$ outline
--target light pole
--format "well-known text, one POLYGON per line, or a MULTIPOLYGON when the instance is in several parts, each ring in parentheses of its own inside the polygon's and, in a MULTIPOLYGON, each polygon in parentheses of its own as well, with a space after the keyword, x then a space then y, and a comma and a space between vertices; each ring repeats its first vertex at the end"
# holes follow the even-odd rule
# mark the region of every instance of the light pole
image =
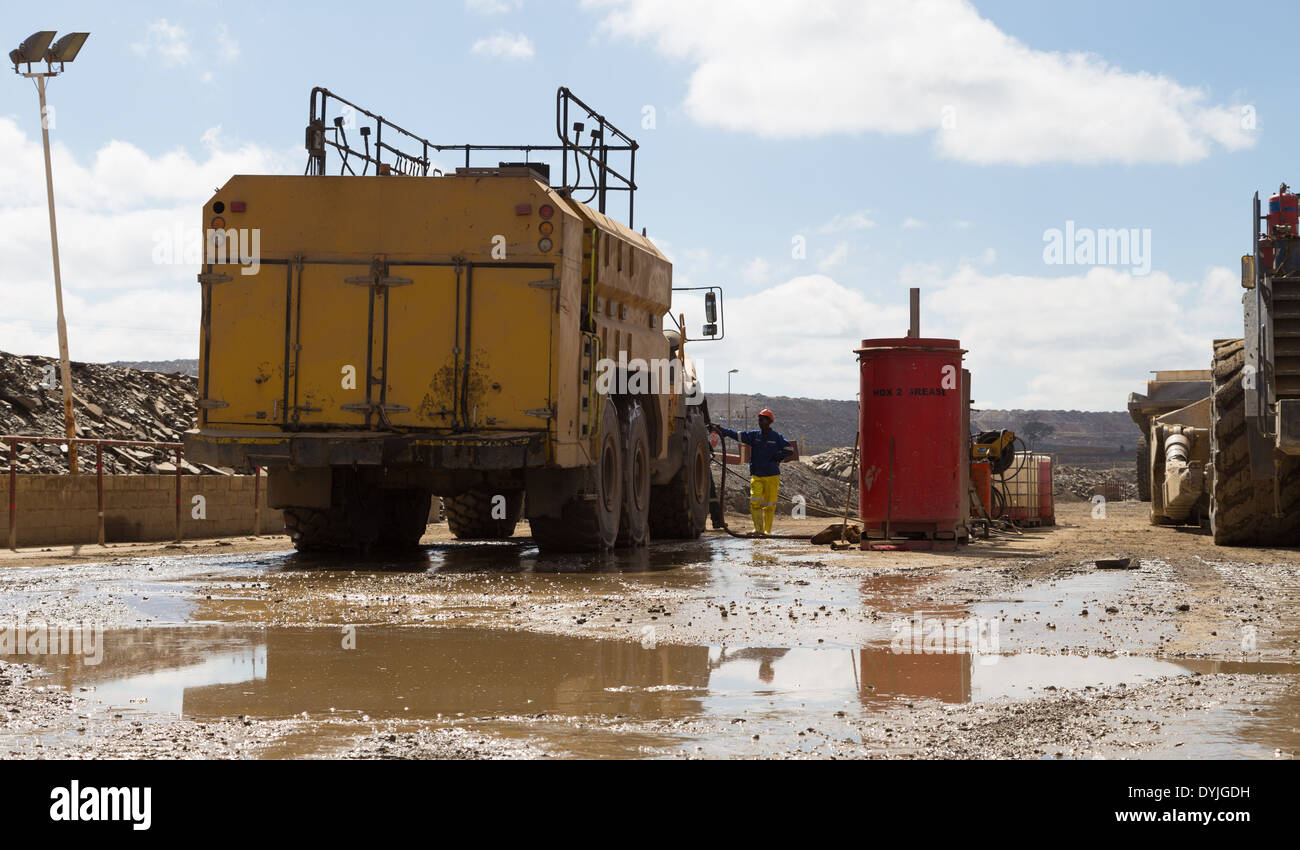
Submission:
POLYGON ((727 395, 728 412, 727 419, 727 425, 730 430, 733 426, 732 420, 731 399, 731 375, 739 373, 739 369, 733 369, 728 372, 727 395))
POLYGON ((78 475, 78 467, 71 374, 61 288, 61 280, 46 101, 46 81, 64 70, 64 63, 73 61, 90 33, 78 32, 70 33, 52 44, 55 31, 40 31, 32 35, 9 54, 15 73, 34 80, 37 87, 40 107, 52 250, 62 391, 71 475, 78 475), (46 62, 46 71, 32 71, 32 63, 46 62), (26 64, 26 71, 20 71, 19 64, 26 64), (54 69, 54 63, 59 65, 58 71, 54 69))

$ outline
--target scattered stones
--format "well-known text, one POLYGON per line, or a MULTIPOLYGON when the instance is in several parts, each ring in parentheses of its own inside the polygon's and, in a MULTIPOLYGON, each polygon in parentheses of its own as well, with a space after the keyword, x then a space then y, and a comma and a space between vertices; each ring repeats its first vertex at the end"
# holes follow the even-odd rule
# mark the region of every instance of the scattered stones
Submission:
MULTIPOLYGON (((72 362, 76 436, 90 438, 176 442, 196 422, 197 377, 177 372, 172 374, 106 365, 72 362)), ((58 438, 64 435, 63 407, 57 359, 33 355, 21 356, 0 352, 0 433, 58 438), (54 374, 53 386, 45 386, 49 374, 54 374)), ((112 474, 175 471, 175 450, 138 447, 106 446, 103 451, 104 472, 112 474)), ((67 444, 18 443, 18 472, 54 474, 67 472, 67 444)), ((81 472, 94 473, 96 452, 93 446, 80 446, 78 464, 81 472)), ((229 471, 183 462, 185 473, 223 474, 229 471)), ((0 465, 7 465, 6 456, 0 456, 0 465)))

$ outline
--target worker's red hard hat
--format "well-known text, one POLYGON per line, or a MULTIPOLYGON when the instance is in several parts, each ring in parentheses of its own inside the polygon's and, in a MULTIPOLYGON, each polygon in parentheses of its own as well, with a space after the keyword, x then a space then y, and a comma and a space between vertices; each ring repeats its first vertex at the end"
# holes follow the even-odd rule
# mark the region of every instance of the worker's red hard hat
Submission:
POLYGON ((774 415, 770 409, 764 407, 757 415, 761 417, 764 416, 768 418, 773 421, 775 419, 774 415))

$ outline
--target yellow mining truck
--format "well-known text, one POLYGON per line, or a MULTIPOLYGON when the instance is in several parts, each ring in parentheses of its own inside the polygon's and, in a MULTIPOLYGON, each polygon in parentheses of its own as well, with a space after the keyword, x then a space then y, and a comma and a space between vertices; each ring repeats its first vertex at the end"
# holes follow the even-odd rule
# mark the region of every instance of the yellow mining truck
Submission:
MULTIPOLYGON (((202 270, 201 387, 197 427, 184 435, 187 457, 216 465, 268 469, 268 502, 282 511, 298 549, 413 547, 426 529, 432 495, 442 496, 451 529, 459 538, 510 537, 525 510, 535 540, 543 550, 580 551, 644 544, 649 537, 695 538, 703 530, 711 495, 708 413, 686 349, 685 318, 671 316, 671 264, 647 237, 632 229, 636 143, 564 88, 557 91, 557 145, 436 145, 319 87, 312 92, 305 176, 234 176, 204 204, 205 260, 202 270), (521 150, 526 161, 471 166, 471 154, 521 150), (605 215, 606 200, 626 193, 628 225, 605 215), (560 185, 550 184, 549 157, 562 160, 560 185), (436 169, 434 156, 455 156, 464 166, 436 169), (340 174, 326 175, 326 150, 336 151, 340 174)), ((706 287, 704 338, 719 338, 720 290, 706 287)))

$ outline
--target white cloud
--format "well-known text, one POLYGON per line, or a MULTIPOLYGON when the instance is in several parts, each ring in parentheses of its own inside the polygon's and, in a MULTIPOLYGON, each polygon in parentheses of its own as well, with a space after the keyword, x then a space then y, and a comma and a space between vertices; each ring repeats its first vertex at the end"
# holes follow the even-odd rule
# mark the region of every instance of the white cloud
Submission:
POLYGON ((760 11, 751 0, 586 0, 603 11, 602 29, 616 36, 650 40, 660 52, 693 65, 686 98, 688 114, 703 124, 780 139, 866 132, 899 135, 930 134, 939 155, 965 162, 1028 164, 1046 162, 1186 163, 1204 159, 1217 149, 1232 151, 1253 146, 1256 138, 1244 125, 1241 105, 1214 104, 1205 90, 1180 84, 1164 74, 1119 69, 1095 54, 1038 51, 999 30, 966 0, 824 0, 814 3, 769 3, 760 11))
POLYGON ((768 282, 772 273, 771 264, 763 258, 757 257, 743 266, 740 272, 740 277, 743 282, 750 285, 759 284, 768 282))
MULTIPOLYGON (((197 265, 154 263, 154 249, 161 239, 198 227, 200 207, 216 187, 238 173, 300 173, 302 162, 297 152, 279 152, 222 139, 219 127, 204 133, 200 156, 181 149, 152 155, 124 141, 110 141, 84 162, 56 143, 52 153, 58 215, 60 252, 71 355, 76 360, 157 359, 195 356, 199 315, 197 265)), ((25 135, 14 121, 0 117, 0 148, 8 153, 0 162, 0 252, 6 259, 0 267, 0 348, 19 353, 57 354, 46 197, 40 140, 25 135)))
POLYGON ((534 54, 534 47, 527 35, 499 32, 491 36, 479 39, 471 46, 471 52, 477 55, 514 61, 531 59, 534 54))
MULTIPOLYGON (((992 273, 967 263, 947 270, 929 262, 907 266, 878 300, 821 274, 797 277, 754 294, 726 299, 727 336, 722 342, 694 347, 706 388, 725 387, 727 369, 741 366, 746 376, 746 391, 775 395, 853 399, 858 389, 858 368, 853 353, 863 339, 905 336, 907 325, 907 287, 922 287, 921 335, 959 339, 966 350, 977 406, 988 408, 1123 410, 1129 392, 1141 389, 1151 369, 1208 369, 1212 339, 1241 335, 1240 289, 1236 273, 1226 268, 1210 268, 1200 280, 1180 281, 1158 271, 1139 277, 1119 268, 1097 267, 1066 278, 992 273)), ((690 320, 699 313, 698 305, 674 303, 674 312, 684 308, 690 320)))
POLYGON ((825 255, 819 259, 817 266, 820 271, 826 272, 843 265, 847 260, 849 245, 845 242, 839 242, 825 255))
POLYGON ((816 229, 817 232, 828 233, 868 229, 876 227, 876 222, 870 216, 870 210, 861 210, 846 214, 837 214, 816 229))
POLYGON ((192 57, 188 33, 182 26, 170 24, 166 19, 160 18, 149 23, 144 40, 132 44, 132 49, 138 54, 147 58, 159 60, 164 66, 174 66, 188 64, 192 57))
MULTIPOLYGON (((905 297, 898 305, 880 305, 824 275, 814 274, 795 278, 752 295, 725 298, 727 337, 718 343, 696 343, 692 351, 707 390, 725 389, 727 369, 742 368, 747 392, 817 398, 853 398, 857 390, 857 372, 853 351, 863 338, 883 335, 870 330, 894 326, 902 336, 907 324, 905 297)), ((694 314, 687 308, 688 322, 694 314)))
POLYGON ((226 62, 232 62, 238 59, 241 55, 241 51, 239 43, 229 35, 227 26, 223 24, 218 27, 217 34, 217 40, 218 56, 221 61, 226 62))
POLYGON ((922 229, 927 227, 926 222, 920 220, 912 217, 906 217, 901 226, 904 229, 922 229))
POLYGON ((1138 277, 1120 268, 1096 267, 1074 276, 1056 277, 986 273, 966 264, 937 280, 932 267, 905 269, 904 283, 923 286, 922 335, 957 337, 967 350, 978 407, 1122 410, 1129 392, 1139 390, 1151 369, 1209 369, 1212 339, 1241 334, 1240 288, 1236 276, 1227 268, 1211 268, 1201 281, 1177 281, 1161 271, 1138 277))
POLYGON ((466 0, 465 5, 470 12, 486 15, 492 15, 501 14, 522 8, 522 0, 466 0))

